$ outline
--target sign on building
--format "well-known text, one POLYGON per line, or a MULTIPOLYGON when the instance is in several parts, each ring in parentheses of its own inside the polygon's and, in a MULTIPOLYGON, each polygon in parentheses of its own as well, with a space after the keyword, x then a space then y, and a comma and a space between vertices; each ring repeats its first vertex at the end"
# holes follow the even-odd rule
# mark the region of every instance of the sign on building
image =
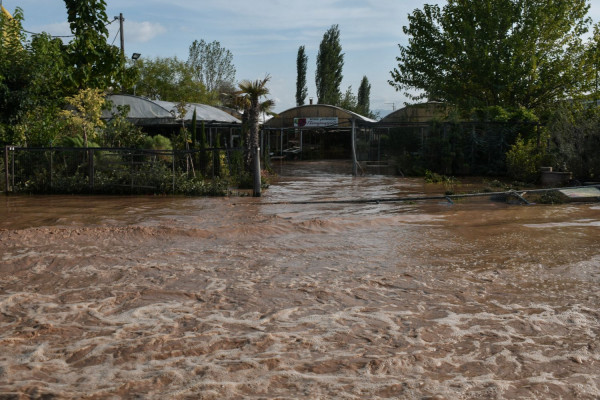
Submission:
POLYGON ((321 127, 336 126, 338 123, 338 117, 314 117, 312 118, 294 118, 294 127, 298 127, 302 128, 304 127, 308 128, 321 127))

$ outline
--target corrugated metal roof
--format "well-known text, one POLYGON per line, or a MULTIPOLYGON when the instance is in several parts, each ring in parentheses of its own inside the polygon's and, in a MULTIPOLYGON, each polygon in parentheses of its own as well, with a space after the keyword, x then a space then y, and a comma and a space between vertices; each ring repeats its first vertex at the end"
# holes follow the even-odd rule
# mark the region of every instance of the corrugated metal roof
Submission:
POLYGON ((355 120, 359 125, 371 125, 376 123, 377 121, 345 109, 336 106, 320 104, 314 105, 305 105, 291 108, 280 113, 275 117, 265 122, 265 127, 276 128, 288 128, 294 126, 294 118, 330 117, 335 117, 340 118, 337 127, 349 128, 352 124, 351 120, 355 120))
MULTIPOLYGON (((169 110, 145 98, 134 96, 117 94, 119 95, 110 95, 106 96, 107 100, 112 102, 114 106, 122 106, 127 105, 130 109, 128 117, 132 119, 151 119, 155 118, 170 119, 174 119, 175 117, 169 110)), ((115 113, 114 109, 110 111, 107 110, 102 114, 108 118, 115 113)))
MULTIPOLYGON (((192 121, 194 110, 196 110, 197 117, 197 121, 212 121, 222 123, 241 123, 241 121, 227 113, 215 107, 207 105, 195 103, 188 103, 185 107, 186 112, 184 118, 187 121, 192 121)), ((150 100, 154 103, 174 113, 174 115, 178 115, 177 107, 177 103, 157 100, 150 100)))
POLYGON ((438 102, 427 102, 425 103, 413 104, 397 110, 389 114, 380 121, 378 125, 383 125, 395 123, 406 123, 411 122, 415 123, 430 122, 435 119, 443 119, 448 116, 449 107, 446 103, 438 102))
MULTIPOLYGON (((128 118, 134 122, 143 125, 163 125, 176 124, 181 122, 177 118, 177 103, 157 100, 150 100, 142 97, 120 94, 107 95, 107 100, 111 101, 115 107, 128 105, 130 109, 128 118)), ((185 121, 192 121, 194 110, 196 110, 197 121, 231 124, 241 124, 240 120, 221 110, 215 107, 201 104, 191 103, 187 103, 186 108, 185 121)), ((103 118, 110 119, 116 112, 115 108, 111 110, 107 110, 103 112, 103 118)))

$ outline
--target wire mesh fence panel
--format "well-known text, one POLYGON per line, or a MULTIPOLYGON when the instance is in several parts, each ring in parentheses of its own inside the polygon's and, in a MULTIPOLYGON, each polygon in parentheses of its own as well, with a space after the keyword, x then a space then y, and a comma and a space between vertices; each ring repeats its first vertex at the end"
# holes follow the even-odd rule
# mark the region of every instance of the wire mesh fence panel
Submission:
POLYGON ((126 194, 222 194, 228 186, 240 180, 236 174, 242 173, 233 156, 235 149, 177 150, 154 150, 111 148, 30 148, 6 147, 4 167, 6 167, 4 183, 6 190, 15 193, 69 193, 126 194))
POLYGON ((379 135, 378 151, 380 159, 393 159, 400 169, 409 174, 421 174, 426 170, 446 174, 471 175, 501 175, 506 173, 506 153, 514 142, 519 134, 530 137, 536 135, 537 124, 519 123, 490 123, 486 122, 452 123, 437 123, 411 123, 375 129, 375 133, 379 135))

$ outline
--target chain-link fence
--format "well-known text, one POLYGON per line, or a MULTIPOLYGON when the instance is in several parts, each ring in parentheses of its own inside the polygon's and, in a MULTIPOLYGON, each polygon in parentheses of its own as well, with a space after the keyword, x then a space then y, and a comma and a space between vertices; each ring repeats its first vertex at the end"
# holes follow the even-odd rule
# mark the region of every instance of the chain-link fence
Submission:
POLYGON ((19 193, 83 193, 106 194, 181 194, 216 195, 225 193, 228 186, 238 184, 245 174, 241 149, 211 148, 204 150, 153 150, 110 148, 30 148, 7 146, 4 153, 3 182, 6 192, 19 193))

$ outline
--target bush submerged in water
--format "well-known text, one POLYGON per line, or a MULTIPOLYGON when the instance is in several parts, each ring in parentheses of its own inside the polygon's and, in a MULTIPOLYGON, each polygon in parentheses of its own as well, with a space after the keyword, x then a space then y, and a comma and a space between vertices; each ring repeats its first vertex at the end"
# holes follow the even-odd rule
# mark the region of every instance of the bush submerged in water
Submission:
POLYGON ((560 192, 556 191, 548 191, 541 194, 537 200, 537 203, 542 204, 562 204, 566 203, 566 201, 564 197, 560 192))

